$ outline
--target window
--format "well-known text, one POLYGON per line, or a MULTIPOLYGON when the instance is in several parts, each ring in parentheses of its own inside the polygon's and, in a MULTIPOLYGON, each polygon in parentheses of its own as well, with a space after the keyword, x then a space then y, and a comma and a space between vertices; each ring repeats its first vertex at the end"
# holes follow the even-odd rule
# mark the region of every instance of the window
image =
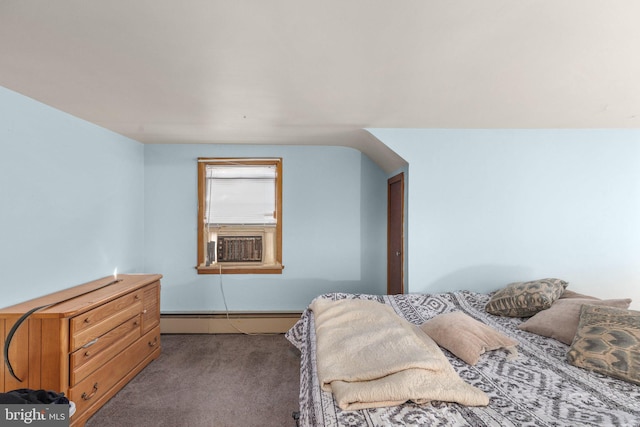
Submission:
POLYGON ((200 274, 246 274, 250 273, 265 274, 280 274, 283 268, 282 259, 282 159, 212 158, 198 158, 198 260, 197 269, 200 274))

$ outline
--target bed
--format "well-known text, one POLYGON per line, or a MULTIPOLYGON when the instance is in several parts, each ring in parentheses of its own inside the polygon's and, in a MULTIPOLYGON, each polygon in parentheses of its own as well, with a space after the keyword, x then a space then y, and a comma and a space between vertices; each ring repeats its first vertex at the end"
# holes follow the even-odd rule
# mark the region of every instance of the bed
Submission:
POLYGON ((442 352, 461 379, 485 393, 489 399, 488 405, 472 406, 441 401, 435 401, 419 404, 409 401, 396 405, 344 411, 337 404, 334 393, 323 390, 318 377, 317 342, 314 312, 308 307, 297 323, 286 333, 286 338, 301 351, 299 426, 388 426, 392 425, 467 426, 640 426, 640 385, 572 365, 567 362, 568 345, 556 339, 535 334, 518 328, 527 318, 497 316, 487 312, 486 307, 492 295, 467 291, 458 291, 437 294, 376 295, 336 293, 319 296, 316 300, 356 300, 375 301, 389 307, 400 317, 417 326, 444 313, 461 312, 508 337, 517 341, 517 355, 509 354, 506 348, 484 353, 474 366, 465 362, 443 347, 442 352))

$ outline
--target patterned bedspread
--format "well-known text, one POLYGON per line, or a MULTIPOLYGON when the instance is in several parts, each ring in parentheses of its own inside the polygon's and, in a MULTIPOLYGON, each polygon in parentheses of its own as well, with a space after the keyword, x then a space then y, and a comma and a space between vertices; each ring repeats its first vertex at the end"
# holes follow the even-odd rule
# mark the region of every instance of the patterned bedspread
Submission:
POLYGON ((355 298, 376 300, 389 305, 401 316, 417 325, 438 314, 454 311, 462 311, 474 318, 519 341, 517 360, 508 360, 502 351, 486 352, 475 366, 468 365, 443 349, 444 353, 462 379, 486 392, 491 397, 488 407, 467 407, 452 403, 436 402, 420 405, 409 402, 398 406, 355 411, 342 411, 335 403, 332 394, 321 390, 316 373, 315 331, 313 314, 307 309, 300 319, 286 334, 287 339, 301 351, 300 390, 300 426, 386 426, 395 425, 430 426, 640 426, 640 386, 568 365, 565 358, 568 346, 556 340, 539 336, 517 329, 521 319, 500 317, 486 313, 484 307, 491 296, 467 291, 459 291, 432 295, 416 294, 388 296, 384 295, 327 294, 320 297, 331 299, 355 298))

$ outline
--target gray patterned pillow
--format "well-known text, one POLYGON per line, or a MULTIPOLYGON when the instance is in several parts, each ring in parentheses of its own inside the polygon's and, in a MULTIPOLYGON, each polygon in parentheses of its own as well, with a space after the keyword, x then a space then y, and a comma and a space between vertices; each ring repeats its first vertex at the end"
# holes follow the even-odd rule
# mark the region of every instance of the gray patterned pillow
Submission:
POLYGON ((550 278, 532 281, 512 283, 493 294, 485 308, 488 313, 501 316, 514 317, 530 317, 542 310, 549 308, 563 293, 567 286, 568 282, 558 279, 550 278))
POLYGON ((567 359, 570 364, 583 368, 628 381, 640 385, 640 312, 636 311, 610 307, 589 305, 582 306, 578 330, 571 346, 567 354, 567 359))

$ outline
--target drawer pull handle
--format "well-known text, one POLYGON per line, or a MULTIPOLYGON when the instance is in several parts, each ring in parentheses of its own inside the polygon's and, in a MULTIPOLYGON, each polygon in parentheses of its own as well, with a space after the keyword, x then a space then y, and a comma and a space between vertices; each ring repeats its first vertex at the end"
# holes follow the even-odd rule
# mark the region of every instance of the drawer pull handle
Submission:
POLYGON ((155 337, 153 342, 149 341, 148 343, 149 347, 155 347, 153 346, 157 345, 158 341, 158 337, 157 336, 155 337))
POLYGON ((98 389, 98 384, 97 382, 93 385, 93 389, 91 393, 89 394, 88 395, 85 391, 81 396, 81 398, 86 401, 87 400, 89 400, 97 393, 98 389))
POLYGON ((80 348, 87 348, 97 343, 99 339, 100 338, 95 338, 84 345, 80 348))
POLYGON ((139 326, 139 325, 138 321, 134 321, 133 326, 135 327, 139 326))
POLYGON ((85 318, 84 321, 85 324, 89 324, 90 323, 90 319, 89 318, 85 318))
POLYGON ((84 354, 85 357, 90 357, 90 355, 91 355, 89 351, 86 351, 84 354))
POLYGON ((135 300, 139 300, 140 299, 139 295, 135 295, 134 298, 135 300))

